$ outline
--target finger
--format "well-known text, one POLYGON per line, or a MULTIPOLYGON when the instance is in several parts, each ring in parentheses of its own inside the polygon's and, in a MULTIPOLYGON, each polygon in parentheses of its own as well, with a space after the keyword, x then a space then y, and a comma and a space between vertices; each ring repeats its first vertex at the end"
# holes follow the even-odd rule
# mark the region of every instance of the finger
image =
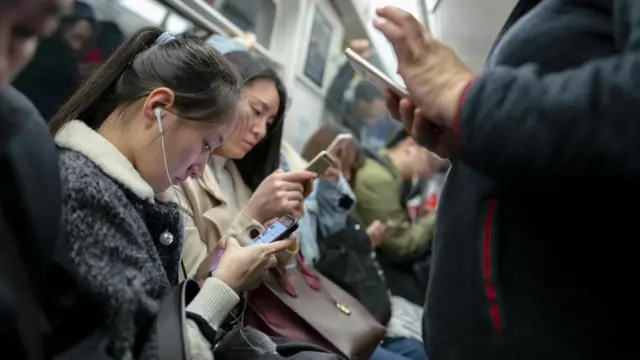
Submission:
POLYGON ((285 208, 291 208, 297 206, 304 201, 304 196, 303 191, 289 191, 285 192, 281 192, 280 196, 285 199, 285 208))
POLYGON ((238 241, 234 238, 230 237, 223 237, 218 241, 217 245, 218 247, 226 250, 227 249, 234 247, 240 247, 240 245, 238 241))
POLYGON ((405 98, 400 101, 399 110, 401 119, 404 124, 406 129, 411 132, 413 131, 414 119, 414 113, 416 109, 413 105, 410 100, 405 98))
POLYGON ((404 33, 403 29, 399 26, 383 18, 375 19, 373 24, 375 28, 379 30, 387 39, 391 44, 396 54, 399 61, 403 61, 411 56, 410 48, 404 33))
POLYGON ((422 24, 410 13, 397 7, 391 6, 388 6, 381 8, 376 11, 377 15, 386 20, 387 20, 400 28, 413 40, 421 40, 426 30, 422 24))
POLYGON ((268 228, 269 227, 275 223, 278 219, 279 218, 274 218, 264 223, 264 226, 268 228))
POLYGON ((303 181, 315 179, 317 176, 317 174, 313 172, 304 170, 298 170, 296 171, 291 171, 287 173, 285 173, 281 175, 281 179, 286 181, 293 182, 301 182, 303 181))
POLYGON ((399 111, 399 106, 400 98, 396 93, 389 89, 386 89, 384 93, 387 108, 394 119, 401 120, 400 114, 399 111))
POLYGON ((270 256, 284 251, 288 248, 294 244, 295 238, 289 238, 278 241, 272 242, 268 244, 262 245, 255 245, 263 247, 263 254, 270 256))
POLYGON ((302 182, 297 182, 282 181, 278 182, 277 187, 281 190, 287 192, 299 192, 299 193, 303 192, 304 188, 302 182))
POLYGON ((277 260, 275 256, 273 255, 269 255, 267 259, 268 259, 266 266, 267 269, 274 267, 277 265, 277 260))

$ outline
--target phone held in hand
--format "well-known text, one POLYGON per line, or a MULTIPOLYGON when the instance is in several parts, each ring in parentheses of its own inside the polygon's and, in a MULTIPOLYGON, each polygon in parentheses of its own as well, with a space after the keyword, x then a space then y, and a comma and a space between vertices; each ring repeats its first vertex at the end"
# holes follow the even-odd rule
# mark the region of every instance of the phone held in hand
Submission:
MULTIPOLYGON (((297 219, 290 215, 286 214, 282 216, 265 230, 262 234, 255 238, 253 244, 266 244, 288 238, 299 226, 297 219)), ((224 250, 222 249, 217 249, 213 251, 214 258, 212 261, 212 266, 208 275, 213 276, 218 266, 224 250)))
POLYGON ((282 240, 288 238, 298 227, 298 223, 297 219, 290 215, 286 214, 281 217, 275 222, 271 225, 260 235, 254 239, 254 244, 267 244, 276 241, 282 240))
POLYGON ((346 143, 353 140, 353 135, 348 133, 344 133, 336 136, 329 146, 326 148, 326 152, 330 154, 336 154, 336 152, 340 147, 345 146, 346 143))
POLYGON ((390 78, 388 76, 350 48, 345 49, 345 55, 352 66, 357 73, 368 80, 381 90, 390 89, 396 93, 399 97, 408 97, 409 95, 407 89, 390 78))
POLYGON ((335 164, 335 160, 326 150, 319 153, 308 165, 306 169, 308 171, 313 172, 319 175, 323 174, 325 171, 335 164))

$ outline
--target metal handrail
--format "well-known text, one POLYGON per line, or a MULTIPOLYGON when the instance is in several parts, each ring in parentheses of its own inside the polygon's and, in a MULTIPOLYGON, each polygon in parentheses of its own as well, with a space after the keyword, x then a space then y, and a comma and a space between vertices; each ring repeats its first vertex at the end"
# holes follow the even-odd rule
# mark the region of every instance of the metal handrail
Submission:
MULTIPOLYGON (((209 31, 232 37, 242 35, 243 31, 212 7, 201 0, 162 0, 162 2, 173 10, 184 15, 199 26, 209 31)), ((256 43, 252 50, 265 57, 275 64, 282 66, 279 62, 275 60, 268 50, 261 45, 256 43)))

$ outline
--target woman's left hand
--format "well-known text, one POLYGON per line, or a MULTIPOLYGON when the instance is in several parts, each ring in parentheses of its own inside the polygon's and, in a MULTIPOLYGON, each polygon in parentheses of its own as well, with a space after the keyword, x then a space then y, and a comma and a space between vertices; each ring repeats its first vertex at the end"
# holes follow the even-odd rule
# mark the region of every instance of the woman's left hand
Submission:
MULTIPOLYGON (((459 58, 450 47, 432 37, 424 26, 414 17, 410 13, 395 7, 389 6, 377 10, 378 19, 374 20, 374 26, 381 31, 390 42, 394 49, 398 60, 398 72, 405 82, 413 104, 420 110, 415 114, 417 119, 430 122, 432 126, 444 132, 451 130, 454 118, 457 112, 458 103, 464 89, 475 76, 470 70, 459 58)), ((389 109, 396 119, 400 119, 399 101, 395 101, 396 108, 389 109)), ((426 129, 424 125, 409 124, 407 128, 416 137, 412 130, 419 128, 426 129)), ((422 144, 431 147, 431 144, 422 144)))

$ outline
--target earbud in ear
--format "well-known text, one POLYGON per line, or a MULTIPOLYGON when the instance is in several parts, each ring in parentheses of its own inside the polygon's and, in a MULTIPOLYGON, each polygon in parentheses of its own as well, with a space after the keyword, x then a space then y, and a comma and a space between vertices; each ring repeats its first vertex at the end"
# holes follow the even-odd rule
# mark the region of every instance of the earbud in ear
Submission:
POLYGON ((163 134, 163 127, 161 118, 162 108, 160 107, 156 107, 155 109, 154 107, 154 112, 157 121, 160 134, 163 134))

